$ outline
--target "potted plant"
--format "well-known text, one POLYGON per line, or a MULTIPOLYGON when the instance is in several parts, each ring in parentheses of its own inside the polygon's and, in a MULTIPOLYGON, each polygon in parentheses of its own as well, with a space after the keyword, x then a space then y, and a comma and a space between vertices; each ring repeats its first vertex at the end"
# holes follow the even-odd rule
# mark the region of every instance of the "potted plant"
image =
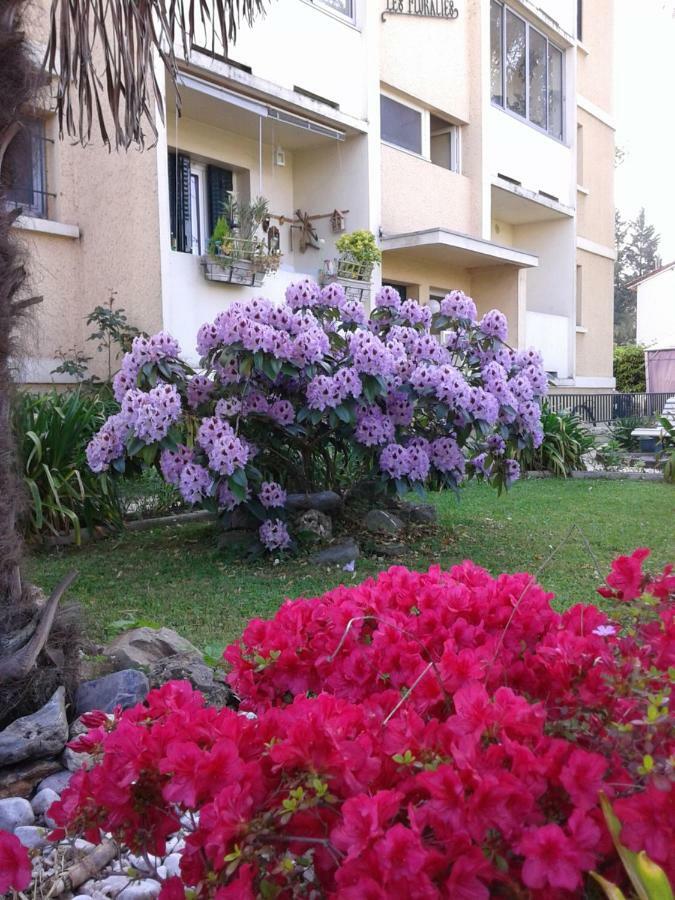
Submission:
POLYGON ((381 252, 377 245, 375 237, 369 230, 358 230, 341 236, 336 242, 336 247, 340 255, 337 262, 337 277, 369 282, 372 272, 373 266, 381 261, 381 252))
POLYGON ((266 273, 277 270, 281 254, 269 251, 264 241, 256 235, 263 220, 269 217, 268 201, 260 196, 251 201, 240 201, 231 194, 223 207, 223 212, 217 221, 208 244, 208 255, 202 260, 205 277, 209 280, 256 286, 263 284, 266 273))

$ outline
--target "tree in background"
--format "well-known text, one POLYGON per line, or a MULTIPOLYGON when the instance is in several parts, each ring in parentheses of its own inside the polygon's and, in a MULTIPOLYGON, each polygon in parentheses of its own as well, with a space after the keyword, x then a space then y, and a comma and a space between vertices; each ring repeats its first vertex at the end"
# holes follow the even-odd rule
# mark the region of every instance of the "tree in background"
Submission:
POLYGON ((627 287, 629 283, 649 273, 661 265, 661 259, 657 252, 661 236, 656 233, 654 226, 647 224, 645 211, 643 207, 633 220, 624 219, 618 210, 615 215, 615 228, 617 257, 614 270, 614 297, 615 327, 614 336, 616 344, 634 343, 636 335, 636 293, 627 287))
POLYGON ((645 355, 645 346, 628 343, 614 347, 614 376, 616 380, 616 390, 623 393, 642 392, 646 391, 645 355))

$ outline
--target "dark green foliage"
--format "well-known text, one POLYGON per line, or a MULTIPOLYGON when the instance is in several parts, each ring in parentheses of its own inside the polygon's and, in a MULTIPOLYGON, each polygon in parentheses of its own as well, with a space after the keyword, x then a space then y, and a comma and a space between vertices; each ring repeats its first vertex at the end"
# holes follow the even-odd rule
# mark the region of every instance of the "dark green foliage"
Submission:
POLYGON ((645 349, 643 345, 625 344, 614 347, 614 376, 616 380, 616 390, 622 393, 644 392, 646 388, 645 361, 644 355, 645 349))
POLYGON ((616 343, 629 343, 635 341, 636 327, 636 293, 627 287, 630 282, 658 268, 661 262, 657 252, 660 239, 653 226, 647 225, 644 207, 633 220, 624 220, 618 210, 615 215, 615 236, 617 255, 614 270, 614 303, 615 321, 614 334, 616 343))
POLYGON ((93 475, 86 463, 85 448, 92 435, 100 428, 109 413, 109 404, 105 399, 78 391, 62 394, 53 393, 43 394, 22 393, 18 395, 14 410, 14 431, 18 447, 19 464, 27 496, 27 507, 21 523, 24 531, 32 535, 73 533, 79 543, 82 528, 92 529, 97 526, 115 527, 121 524, 120 506, 114 484, 108 476, 93 475))
POLYGON ((582 468, 581 457, 593 447, 594 438, 577 415, 567 412, 553 412, 546 402, 542 408, 542 423, 544 434, 542 445, 536 449, 526 449, 521 452, 520 462, 523 469, 531 471, 548 471, 559 477, 565 477, 573 470, 582 468))

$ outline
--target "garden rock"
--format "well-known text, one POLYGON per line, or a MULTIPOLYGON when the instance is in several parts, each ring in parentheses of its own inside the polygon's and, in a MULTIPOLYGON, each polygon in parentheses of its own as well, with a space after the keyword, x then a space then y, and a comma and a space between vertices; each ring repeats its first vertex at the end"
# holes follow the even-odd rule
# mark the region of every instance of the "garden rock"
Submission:
POLYGON ((31 804, 26 799, 17 797, 10 797, 0 801, 0 830, 12 832, 18 827, 31 825, 34 823, 35 817, 31 804))
POLYGON ((316 509, 310 509, 299 514, 294 521, 295 528, 299 533, 306 532, 313 536, 313 538, 319 541, 329 541, 332 537, 332 519, 325 513, 316 509))
POLYGON ((436 507, 432 504, 419 501, 404 501, 396 508, 395 512, 401 519, 414 524, 435 524, 438 519, 438 515, 436 507))
POLYGON ((134 706, 145 698, 149 690, 149 683, 145 674, 136 669, 125 669, 92 681, 81 684, 77 691, 75 701, 75 712, 78 717, 83 713, 94 709, 112 713, 117 705, 127 708, 134 706))
POLYGON ((23 845, 25 847, 29 849, 38 849, 46 846, 49 842, 47 836, 47 829, 33 825, 23 825, 15 828, 14 834, 23 845))
POLYGON ((240 506, 224 514, 221 520, 223 529, 226 531, 240 530, 251 531, 257 531, 260 523, 254 514, 244 507, 240 506))
POLYGON ((31 806, 35 815, 40 816, 44 815, 52 804, 59 800, 59 795, 53 790, 49 788, 46 788, 39 791, 35 796, 31 802, 31 806))
POLYGON ((375 509, 370 511, 366 516, 365 521, 365 526, 368 531, 385 534, 397 534, 404 528, 404 524, 402 520, 392 513, 386 510, 375 509))
POLYGON ((243 548, 247 548, 257 542, 257 532, 251 530, 239 529, 230 529, 219 535, 217 543, 219 549, 234 548, 232 549, 243 548))
POLYGON ((338 513, 342 511, 343 505, 342 499, 339 495, 332 491, 324 491, 313 493, 294 493, 288 494, 286 502, 286 508, 293 512, 309 510, 317 510, 324 513, 338 513))
POLYGON ((374 554, 387 558, 397 558, 404 555, 408 549, 405 544, 395 543, 390 544, 376 544, 373 548, 374 554))
POLYGON ((62 685, 55 692, 47 703, 35 713, 16 720, 0 733, 0 765, 7 765, 31 759, 53 756, 61 751, 67 739, 68 729, 65 706, 65 689, 62 685))
POLYGON ((62 769, 50 775, 40 782, 38 786, 38 791, 49 789, 60 795, 64 791, 72 777, 72 772, 65 769, 62 769))
POLYGON ((120 635, 103 650, 104 655, 113 659, 124 668, 144 668, 148 667, 160 659, 180 653, 190 653, 199 654, 197 648, 186 639, 173 630, 165 627, 157 629, 146 627, 140 627, 127 632, 120 635))
POLYGON ((318 552, 310 557, 310 563, 316 565, 330 565, 345 564, 356 560, 360 555, 359 545, 352 538, 336 543, 318 552))
POLYGON ((0 770, 0 798, 15 796, 28 797, 32 794, 36 784, 54 773, 58 773, 62 766, 54 759, 41 759, 6 767, 0 770))
POLYGON ((234 695, 228 685, 217 679, 213 669, 205 663, 200 654, 177 654, 159 661, 152 666, 149 671, 149 678, 151 687, 156 688, 169 681, 176 680, 184 680, 189 681, 193 688, 200 691, 204 696, 209 705, 220 707, 233 705, 234 695))

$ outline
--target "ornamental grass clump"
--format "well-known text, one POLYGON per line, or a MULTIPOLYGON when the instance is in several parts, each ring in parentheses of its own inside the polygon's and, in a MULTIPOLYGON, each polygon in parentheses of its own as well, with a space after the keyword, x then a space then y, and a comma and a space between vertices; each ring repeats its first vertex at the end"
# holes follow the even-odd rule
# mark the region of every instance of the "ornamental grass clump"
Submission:
POLYGON ((561 615, 552 608, 549 595, 527 574, 491 576, 470 562, 418 574, 398 566, 356 587, 339 587, 320 597, 286 602, 272 621, 254 620, 224 655, 232 667, 229 680, 252 719, 228 709, 210 709, 188 683, 172 682, 151 693, 144 704, 109 718, 103 713, 86 714, 91 731, 70 746, 94 756, 95 766, 80 770, 48 814, 59 824, 55 836, 82 834, 96 843, 105 832, 136 854, 164 854, 168 840, 183 827, 187 832, 178 877, 164 877, 159 900, 330 897, 339 900, 408 900, 412 898, 569 898, 590 895, 591 872, 625 888, 627 879, 604 821, 602 802, 608 797, 621 824, 621 845, 642 852, 675 879, 675 802, 672 719, 669 714, 675 651, 675 577, 670 566, 656 577, 642 571, 647 549, 615 561, 603 592, 611 615, 591 605, 577 605, 561 615))
POLYGON ((380 289, 370 314, 337 283, 321 288, 308 279, 290 286, 281 306, 261 298, 235 303, 199 329, 196 346, 201 359, 198 372, 181 360, 177 342, 167 334, 136 338, 113 384, 121 410, 108 420, 88 448, 89 465, 95 471, 124 470, 128 464, 157 465, 166 481, 177 487, 186 502, 225 512, 243 504, 260 519, 260 540, 269 551, 291 547, 284 497, 287 491, 345 489, 362 480, 381 492, 421 489, 426 484, 457 489, 470 477, 481 477, 501 491, 519 477, 518 453, 541 442, 540 401, 548 388, 540 354, 534 350, 516 352, 508 347, 505 315, 494 309, 478 320, 474 302, 458 290, 444 297, 437 314, 413 300, 403 302, 392 287, 380 289))

